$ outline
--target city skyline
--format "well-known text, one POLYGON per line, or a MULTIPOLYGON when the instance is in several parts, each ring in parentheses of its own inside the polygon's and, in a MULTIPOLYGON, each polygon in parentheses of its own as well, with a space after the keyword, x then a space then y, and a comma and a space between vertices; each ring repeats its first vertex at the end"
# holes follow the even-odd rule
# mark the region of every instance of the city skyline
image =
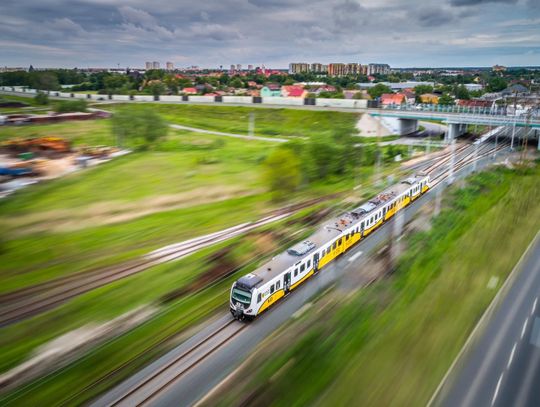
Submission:
POLYGON ((488 66, 499 64, 511 66, 540 64, 540 3, 533 0, 444 0, 436 7, 424 0, 418 0, 402 4, 396 0, 380 2, 372 0, 346 0, 329 3, 320 1, 253 0, 243 1, 226 0, 212 4, 197 4, 181 1, 172 4, 162 1, 153 2, 151 7, 139 0, 125 2, 80 0, 73 2, 54 0, 45 4, 32 0, 23 3, 0 5, 0 65, 15 66, 56 67, 122 66, 139 67, 146 61, 170 61, 177 67, 195 65, 206 67, 234 64, 287 68, 292 61, 315 61, 325 64, 336 62, 385 62, 396 68, 407 67, 488 66))

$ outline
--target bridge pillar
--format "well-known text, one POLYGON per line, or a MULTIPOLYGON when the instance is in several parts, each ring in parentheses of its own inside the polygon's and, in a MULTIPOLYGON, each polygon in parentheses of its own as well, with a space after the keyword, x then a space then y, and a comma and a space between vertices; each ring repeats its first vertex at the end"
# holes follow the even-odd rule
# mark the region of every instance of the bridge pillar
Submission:
POLYGON ((448 129, 447 134, 446 132, 445 143, 449 143, 456 138, 465 133, 467 129, 467 125, 466 124, 456 123, 449 123, 447 127, 448 129))
POLYGON ((399 121, 399 135, 401 136, 413 133, 417 131, 418 129, 418 120, 416 119, 406 119, 400 118, 399 121))

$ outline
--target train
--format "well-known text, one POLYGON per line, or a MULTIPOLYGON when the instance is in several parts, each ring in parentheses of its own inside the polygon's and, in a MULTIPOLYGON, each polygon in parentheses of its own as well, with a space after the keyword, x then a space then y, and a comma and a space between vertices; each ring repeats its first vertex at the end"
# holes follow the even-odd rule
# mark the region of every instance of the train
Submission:
POLYGON ((360 206, 333 219, 322 225, 307 239, 277 255, 254 271, 240 278, 231 285, 229 310, 235 319, 242 321, 252 320, 266 311, 318 273, 338 257, 349 250, 394 216, 398 212, 425 193, 430 189, 430 179, 428 175, 419 174, 408 178, 392 186, 360 206))

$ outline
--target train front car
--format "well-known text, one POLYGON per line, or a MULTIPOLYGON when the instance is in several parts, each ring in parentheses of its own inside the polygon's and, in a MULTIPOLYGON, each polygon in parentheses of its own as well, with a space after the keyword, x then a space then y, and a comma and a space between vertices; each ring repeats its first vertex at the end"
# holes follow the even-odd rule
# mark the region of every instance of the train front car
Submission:
POLYGON ((234 318, 241 321, 244 320, 252 320, 256 314, 256 310, 254 309, 256 289, 255 288, 263 279, 253 274, 249 274, 242 277, 234 283, 231 288, 230 301, 230 311, 234 318))

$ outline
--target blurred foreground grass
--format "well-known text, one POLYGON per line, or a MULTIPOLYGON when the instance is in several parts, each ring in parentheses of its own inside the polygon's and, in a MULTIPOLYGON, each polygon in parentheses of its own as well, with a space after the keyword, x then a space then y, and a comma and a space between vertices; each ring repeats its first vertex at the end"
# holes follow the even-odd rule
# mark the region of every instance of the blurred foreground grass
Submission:
POLYGON ((498 289, 540 228, 540 168, 515 171, 499 169, 472 177, 465 188, 454 191, 445 203, 446 209, 436 218, 430 231, 415 234, 394 275, 371 286, 346 299, 341 298, 339 289, 311 307, 302 323, 282 332, 285 339, 279 341, 274 337, 232 382, 236 383, 225 388, 208 404, 233 405, 358 405, 381 406, 393 405, 414 406, 426 404, 471 331, 497 291, 487 287, 491 278, 498 278, 498 289))
POLYGON ((3 371, 21 361, 37 346, 86 323, 104 322, 115 316, 143 304, 154 304, 160 307, 160 313, 147 322, 123 335, 93 350, 86 356, 57 373, 1 397, 0 405, 78 405, 90 399, 143 366, 176 343, 173 337, 217 311, 224 314, 231 283, 240 276, 254 269, 263 256, 267 256, 279 247, 290 244, 288 236, 298 231, 296 238, 301 239, 311 228, 304 223, 304 217, 323 207, 317 207, 303 210, 292 218, 298 220, 294 223, 289 219, 263 227, 259 230, 203 250, 182 260, 164 264, 85 294, 54 310, 4 329, 0 342, 0 365, 3 371), (189 292, 168 301, 164 299, 172 292, 181 291, 217 266, 227 267, 234 273, 199 291, 189 292), (87 389, 87 386, 123 367, 119 373, 87 389), (151 346, 163 340, 168 340, 158 346, 151 346), (123 366, 138 355, 136 359, 126 367, 123 366), (221 253, 222 257, 216 257, 216 253, 221 253))

